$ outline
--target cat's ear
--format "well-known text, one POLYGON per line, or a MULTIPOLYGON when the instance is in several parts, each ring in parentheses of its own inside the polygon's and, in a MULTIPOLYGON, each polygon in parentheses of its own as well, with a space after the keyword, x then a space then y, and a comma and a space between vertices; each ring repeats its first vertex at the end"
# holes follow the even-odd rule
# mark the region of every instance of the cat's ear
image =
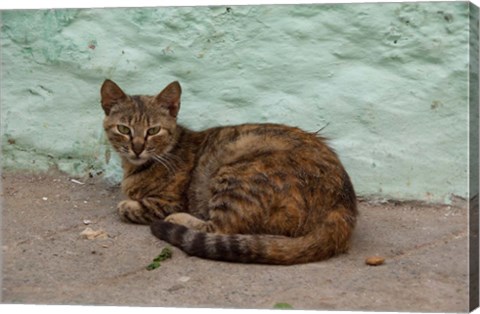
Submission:
POLYGON ((101 101, 102 107, 107 116, 110 112, 111 108, 120 101, 124 100, 127 96, 120 88, 117 84, 110 80, 106 79, 103 84, 101 88, 101 101))
POLYGON ((167 86, 164 90, 157 95, 155 99, 160 106, 168 110, 171 117, 176 117, 180 108, 180 104, 181 88, 179 82, 175 81, 167 86))

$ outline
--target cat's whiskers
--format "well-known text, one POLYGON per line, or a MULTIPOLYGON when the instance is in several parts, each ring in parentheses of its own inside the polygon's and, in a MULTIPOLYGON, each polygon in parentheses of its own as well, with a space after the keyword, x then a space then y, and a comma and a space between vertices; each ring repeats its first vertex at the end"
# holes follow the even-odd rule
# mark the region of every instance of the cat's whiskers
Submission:
POLYGON ((170 160, 174 159, 173 160, 181 164, 184 162, 180 157, 176 156, 176 155, 169 152, 165 153, 162 155, 170 159, 170 160))
POLYGON ((183 162, 176 156, 172 154, 168 153, 165 153, 160 156, 162 156, 164 160, 168 161, 175 169, 176 170, 178 170, 178 164, 182 164, 183 162))
POLYGON ((164 157, 166 156, 160 155, 153 155, 152 158, 156 161, 160 163, 170 174, 175 173, 176 170, 176 166, 169 160, 164 157))
POLYGON ((169 173, 171 173, 171 169, 165 164, 165 162, 155 156, 153 156, 152 159, 157 162, 161 164, 169 173))
POLYGON ((179 161, 172 158, 173 154, 171 157, 169 153, 165 153, 161 155, 164 161, 166 161, 173 167, 175 171, 178 171, 179 167, 178 165, 179 161))

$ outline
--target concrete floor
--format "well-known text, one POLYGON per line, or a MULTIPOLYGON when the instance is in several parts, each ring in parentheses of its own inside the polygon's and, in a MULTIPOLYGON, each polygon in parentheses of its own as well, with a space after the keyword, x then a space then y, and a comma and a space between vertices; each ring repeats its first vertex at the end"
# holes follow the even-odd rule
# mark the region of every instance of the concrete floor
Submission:
POLYGON ((23 173, 3 173, 2 247, 3 259, 2 303, 154 306, 181 307, 246 308, 272 309, 277 303, 286 303, 295 309, 385 311, 468 312, 468 255, 467 206, 463 201, 451 206, 427 205, 412 203, 388 203, 360 202, 359 209, 361 213, 349 253, 322 262, 291 266, 249 265, 210 261, 188 256, 173 247, 173 257, 162 263, 159 269, 147 271, 146 267, 166 244, 151 235, 148 227, 123 223, 118 218, 115 211, 116 203, 123 198, 117 188, 111 188, 94 179, 78 180, 86 184, 81 184, 62 174, 34 175, 23 173), (87 228, 106 231, 107 237, 90 240, 82 238, 79 234, 87 228), (365 264, 365 258, 379 254, 387 259, 384 265, 374 267, 365 264))

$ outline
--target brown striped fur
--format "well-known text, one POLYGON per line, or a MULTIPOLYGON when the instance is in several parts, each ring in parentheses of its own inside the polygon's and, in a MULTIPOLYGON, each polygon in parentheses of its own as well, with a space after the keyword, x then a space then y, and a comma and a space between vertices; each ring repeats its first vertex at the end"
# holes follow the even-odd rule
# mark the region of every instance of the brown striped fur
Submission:
POLYGON ((119 203, 118 210, 123 220, 150 225, 154 235, 182 249, 188 254, 205 258, 236 262, 280 264, 291 264, 318 261, 346 251, 356 220, 357 211, 355 193, 349 177, 335 153, 327 145, 325 139, 314 133, 308 133, 294 127, 276 124, 248 124, 213 128, 196 132, 177 124, 176 120, 180 105, 181 88, 177 81, 172 83, 156 96, 128 96, 112 81, 106 80, 101 88, 102 106, 105 112, 104 127, 109 140, 121 157, 124 174, 122 189, 129 199, 119 203))

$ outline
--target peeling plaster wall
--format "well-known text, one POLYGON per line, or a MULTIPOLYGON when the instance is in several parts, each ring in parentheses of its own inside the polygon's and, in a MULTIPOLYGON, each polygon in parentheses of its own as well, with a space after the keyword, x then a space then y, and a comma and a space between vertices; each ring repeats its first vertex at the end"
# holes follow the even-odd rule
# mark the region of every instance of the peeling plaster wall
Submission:
POLYGON ((169 81, 180 80, 184 91, 179 122, 194 129, 248 122, 276 122, 299 126, 308 131, 322 130, 340 156, 352 178, 358 194, 389 198, 449 202, 451 195, 467 196, 468 120, 469 14, 472 7, 467 3, 451 2, 447 3, 409 3, 208 7, 3 11, 1 33, 1 93, 2 163, 4 168, 44 170, 54 166, 73 175, 102 174, 107 180, 118 181, 122 177, 118 159, 106 143, 102 128, 103 113, 99 104, 99 88, 105 78, 112 78, 126 91, 133 94, 157 94, 169 81))

